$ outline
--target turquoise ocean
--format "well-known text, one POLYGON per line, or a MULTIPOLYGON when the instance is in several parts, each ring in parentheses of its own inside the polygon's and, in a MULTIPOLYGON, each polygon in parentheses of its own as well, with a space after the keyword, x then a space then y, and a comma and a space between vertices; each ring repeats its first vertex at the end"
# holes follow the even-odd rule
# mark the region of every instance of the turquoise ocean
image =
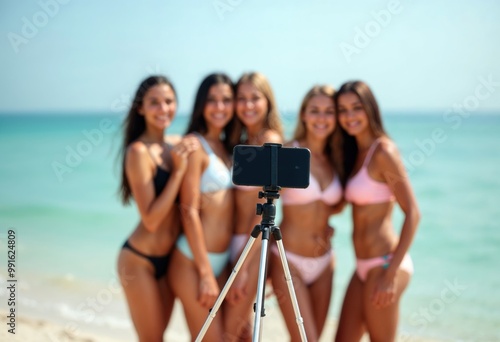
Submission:
MULTIPOLYGON (((121 141, 121 124, 124 116, 114 113, 48 113, 14 114, 5 113, 0 116, 0 312, 7 312, 9 299, 7 261, 9 230, 14 230, 16 253, 14 278, 17 282, 16 302, 17 314, 56 321, 69 329, 91 329, 132 341, 132 330, 125 302, 116 276, 115 263, 119 248, 139 219, 135 206, 123 207, 117 196, 120 167, 117 156, 121 141)), ((467 117, 436 112, 388 113, 383 117, 387 131, 397 144, 404 159, 422 214, 422 220, 410 252, 415 264, 415 274, 401 304, 400 332, 411 342, 412 335, 445 341, 500 341, 500 275, 498 263, 500 253, 500 113, 471 113, 467 117)), ((349 207, 343 213, 330 219, 336 230, 333 241, 337 256, 334 293, 330 316, 338 318, 343 295, 354 268, 354 257, 350 239, 352 230, 349 207)), ((167 134, 182 134, 187 124, 187 117, 179 115, 167 134)), ((294 115, 284 115, 284 123, 289 138, 295 124, 294 115)), ((401 227, 402 212, 396 211, 394 218, 395 227, 401 227)))

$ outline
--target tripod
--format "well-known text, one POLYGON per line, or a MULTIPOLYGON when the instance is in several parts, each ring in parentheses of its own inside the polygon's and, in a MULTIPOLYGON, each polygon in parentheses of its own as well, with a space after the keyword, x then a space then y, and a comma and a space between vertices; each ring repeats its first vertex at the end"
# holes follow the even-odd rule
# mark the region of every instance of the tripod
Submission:
POLYGON ((268 256, 268 244, 271 233, 276 241, 288 288, 302 341, 307 341, 305 330, 294 289, 291 276, 286 258, 280 229, 276 226, 274 221, 276 213, 276 208, 272 200, 279 198, 279 186, 264 186, 263 191, 259 192, 259 198, 266 198, 267 202, 263 204, 257 204, 256 214, 262 217, 261 224, 254 227, 250 235, 250 237, 218 298, 217 299, 196 339, 197 342, 201 342, 204 336, 222 303, 238 272, 245 260, 257 237, 262 233, 262 240, 258 279, 256 303, 254 305, 254 310, 255 314, 253 335, 252 342, 260 341, 262 336, 261 324, 262 319, 265 315, 264 302, 267 260, 268 256))

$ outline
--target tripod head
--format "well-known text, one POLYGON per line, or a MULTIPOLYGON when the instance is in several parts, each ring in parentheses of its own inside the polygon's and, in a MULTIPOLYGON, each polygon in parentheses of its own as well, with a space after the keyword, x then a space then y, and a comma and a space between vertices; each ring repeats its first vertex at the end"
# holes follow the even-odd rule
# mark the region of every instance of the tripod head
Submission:
POLYGON ((281 189, 281 187, 279 186, 264 186, 263 189, 263 191, 259 191, 258 198, 265 198, 269 200, 270 199, 277 199, 280 197, 279 192, 281 189))
POLYGON ((280 195, 279 193, 280 187, 278 186, 274 189, 268 189, 272 187, 268 187, 264 186, 264 191, 259 191, 258 197, 267 199, 267 203, 258 203, 256 207, 256 215, 262 215, 262 220, 261 225, 274 226, 274 221, 276 214, 276 207, 274 203, 274 199, 278 199, 280 195))

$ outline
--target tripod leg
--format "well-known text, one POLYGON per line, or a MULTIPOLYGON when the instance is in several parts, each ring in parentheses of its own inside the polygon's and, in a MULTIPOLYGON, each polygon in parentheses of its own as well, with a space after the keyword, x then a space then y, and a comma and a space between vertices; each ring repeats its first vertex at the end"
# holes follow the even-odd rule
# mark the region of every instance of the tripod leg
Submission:
POLYGON ((274 232, 279 253, 279 255, 285 274, 285 278, 290 296, 296 319, 299 330, 301 336, 301 340, 307 342, 307 338, 304 326, 303 318, 301 316, 297 299, 293 285, 291 274, 288 265, 283 244, 281 237, 281 234, 278 230, 279 238, 276 238, 276 231, 274 232))
POLYGON ((262 318, 265 314, 263 305, 264 301, 266 275, 267 259, 268 245, 270 234, 269 228, 265 227, 263 230, 260 261, 259 270, 257 289, 257 293, 255 309, 255 315, 253 337, 252 341, 256 341, 257 336, 259 342, 261 339, 261 324, 262 318))
POLYGON ((215 303, 213 307, 209 310, 209 314, 206 320, 195 341, 197 342, 201 342, 209 327, 216 315, 225 297, 238 273, 248 254, 254 243, 256 238, 261 230, 256 226, 253 231, 235 266, 232 271, 225 285, 215 303))

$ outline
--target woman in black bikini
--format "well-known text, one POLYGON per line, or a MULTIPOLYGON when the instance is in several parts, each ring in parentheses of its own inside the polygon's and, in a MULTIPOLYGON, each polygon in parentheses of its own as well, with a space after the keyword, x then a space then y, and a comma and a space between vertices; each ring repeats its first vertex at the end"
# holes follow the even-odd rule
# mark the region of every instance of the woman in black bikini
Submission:
POLYGON ((140 215, 140 221, 133 232, 123 246, 118 257, 118 273, 128 302, 130 314, 140 341, 162 341, 164 332, 169 321, 175 299, 167 283, 166 273, 170 253, 181 228, 178 207, 176 199, 186 168, 188 155, 199 146, 196 139, 181 139, 166 138, 163 131, 170 126, 175 114, 177 104, 175 91, 169 80, 162 76, 151 76, 141 83, 136 93, 124 125, 123 164, 120 191, 124 204, 128 204, 131 198, 135 199, 140 215))

